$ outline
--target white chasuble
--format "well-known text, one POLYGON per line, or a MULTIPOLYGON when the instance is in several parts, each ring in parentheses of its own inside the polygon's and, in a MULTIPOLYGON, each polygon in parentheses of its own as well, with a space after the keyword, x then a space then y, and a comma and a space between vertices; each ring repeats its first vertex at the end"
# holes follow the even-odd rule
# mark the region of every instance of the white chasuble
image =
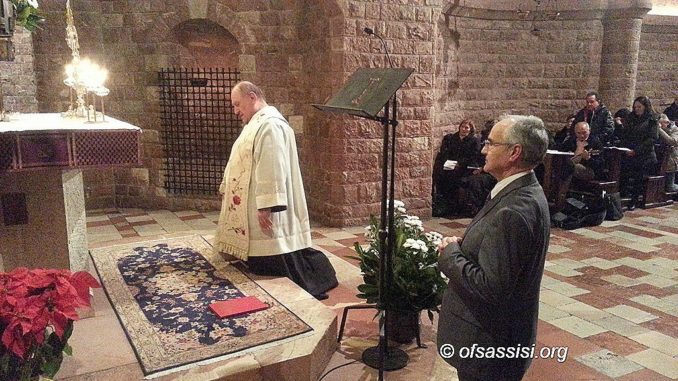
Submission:
POLYGON ((233 146, 220 188, 220 192, 223 196, 220 216, 214 241, 215 250, 233 255, 246 261, 249 256, 267 256, 283 254, 306 248, 311 246, 310 227, 294 132, 280 113, 273 106, 267 106, 257 112, 243 129, 233 146), (263 233, 258 222, 258 209, 272 208, 272 234, 263 233))

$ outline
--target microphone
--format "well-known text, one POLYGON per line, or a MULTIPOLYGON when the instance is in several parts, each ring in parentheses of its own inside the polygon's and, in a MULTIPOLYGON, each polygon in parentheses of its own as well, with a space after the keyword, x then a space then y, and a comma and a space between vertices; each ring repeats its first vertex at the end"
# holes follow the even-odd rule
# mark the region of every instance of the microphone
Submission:
POLYGON ((363 30, 366 34, 375 36, 376 37, 380 40, 382 44, 387 58, 390 66, 392 68, 394 68, 394 66, 389 55, 388 49, 386 44, 382 37, 375 33, 374 30, 366 26, 363 30))

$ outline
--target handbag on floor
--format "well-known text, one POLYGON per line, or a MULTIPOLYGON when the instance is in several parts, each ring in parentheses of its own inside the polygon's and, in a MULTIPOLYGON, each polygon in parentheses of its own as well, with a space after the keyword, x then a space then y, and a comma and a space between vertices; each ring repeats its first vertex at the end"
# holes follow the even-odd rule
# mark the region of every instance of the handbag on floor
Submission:
POLYGON ((604 199, 606 210, 606 214, 605 219, 607 220, 616 221, 621 219, 624 215, 621 200, 621 196, 619 192, 614 193, 609 193, 605 194, 604 199))
POLYGON ((555 213, 552 217, 552 225, 567 230, 573 230, 581 227, 596 226, 600 225, 605 219, 607 211, 603 198, 588 194, 581 193, 567 199, 565 206, 561 212, 555 213))

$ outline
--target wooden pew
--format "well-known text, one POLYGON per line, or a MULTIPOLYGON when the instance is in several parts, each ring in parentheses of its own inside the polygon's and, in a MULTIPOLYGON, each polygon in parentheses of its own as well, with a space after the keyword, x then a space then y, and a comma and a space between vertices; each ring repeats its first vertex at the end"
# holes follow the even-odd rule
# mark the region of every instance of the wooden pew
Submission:
POLYGON ((604 193, 615 193, 620 191, 621 163, 623 152, 615 147, 606 147, 603 151, 606 169, 606 176, 602 179, 595 179, 587 181, 580 181, 573 179, 571 184, 566 184, 566 179, 562 175, 567 160, 571 160, 573 153, 569 152, 548 151, 544 161, 544 174, 542 185, 550 207, 552 212, 556 212, 563 207, 566 195, 569 190, 601 195, 604 193))
POLYGON ((587 181, 579 181, 574 178, 571 188, 573 190, 586 192, 595 194, 610 193, 616 193, 620 191, 621 162, 624 152, 614 147, 604 147, 603 152, 606 169, 605 179, 595 179, 587 181))
POLYGON ((556 205, 561 197, 565 196, 562 194, 564 186, 563 184, 565 180, 562 175, 567 160, 571 160, 573 153, 548 150, 544 159, 544 173, 542 183, 542 187, 552 212, 558 211, 556 205))
POLYGON ((669 152, 670 147, 664 144, 655 144, 655 151, 659 163, 658 168, 658 172, 656 176, 647 176, 644 180, 644 194, 642 207, 645 209, 669 205, 673 203, 672 198, 676 192, 668 193, 665 190, 666 173, 668 168, 669 152))

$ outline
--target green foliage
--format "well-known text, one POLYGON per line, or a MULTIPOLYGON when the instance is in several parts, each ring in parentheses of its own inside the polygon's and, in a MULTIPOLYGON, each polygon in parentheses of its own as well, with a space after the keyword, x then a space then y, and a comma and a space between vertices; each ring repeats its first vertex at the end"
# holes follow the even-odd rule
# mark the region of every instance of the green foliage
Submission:
MULTIPOLYGON (((411 311, 418 312, 427 309, 429 318, 433 320, 433 311, 438 312, 446 286, 446 282, 437 267, 438 253, 437 246, 442 236, 437 232, 424 233, 421 223, 417 217, 405 215, 404 205, 396 200, 397 211, 394 222, 395 228, 395 241, 393 257, 393 280, 390 288, 386 290, 384 309, 398 311, 411 311)), ((359 298, 366 299, 367 303, 374 303, 381 305, 378 285, 379 279, 380 246, 377 234, 380 222, 372 215, 370 224, 366 229, 366 235, 370 245, 364 249, 357 243, 353 244, 358 255, 352 258, 359 260, 364 283, 358 286, 359 298)))
POLYGON ((38 5, 37 0, 11 0, 16 10, 16 24, 20 25, 32 32, 41 27, 39 25, 44 21, 44 17, 41 16, 37 7, 38 5))
POLYGON ((58 371, 63 360, 64 353, 71 355, 72 351, 67 342, 71 335, 73 330, 73 321, 70 320, 64 333, 63 339, 59 339, 55 332, 51 332, 46 338, 45 342, 40 345, 33 344, 26 354, 26 359, 22 360, 0 346, 0 380, 17 381, 30 381, 35 379, 40 375, 50 378, 54 377, 58 371))

